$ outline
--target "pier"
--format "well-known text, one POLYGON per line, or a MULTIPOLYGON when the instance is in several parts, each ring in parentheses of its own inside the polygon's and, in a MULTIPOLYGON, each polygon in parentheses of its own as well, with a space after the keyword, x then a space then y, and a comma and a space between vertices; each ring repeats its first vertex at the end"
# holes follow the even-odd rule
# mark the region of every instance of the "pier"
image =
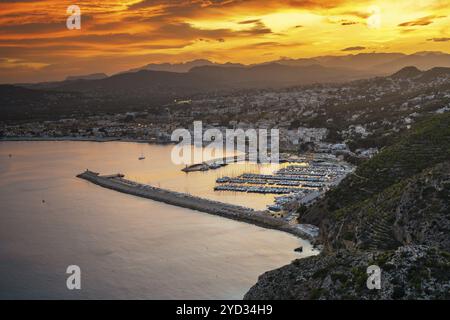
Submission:
MULTIPOLYGON (((240 162, 249 161, 252 159, 256 159, 256 163, 262 163, 259 158, 257 154, 251 154, 247 153, 245 154, 225 157, 208 160, 200 163, 195 163, 190 165, 186 165, 186 167, 180 170, 186 172, 203 171, 207 171, 211 169, 217 169, 223 166, 225 166, 231 163, 236 163, 240 162)), ((283 158, 279 158, 279 163, 284 163, 290 161, 283 158)), ((302 160, 299 159, 291 161, 295 162, 303 162, 303 157, 302 160)))
POLYGON ((284 220, 270 216, 263 211, 256 211, 250 208, 220 202, 194 196, 187 194, 155 187, 148 185, 125 179, 123 174, 103 175, 92 171, 87 170, 76 176, 78 177, 105 188, 132 195, 181 207, 208 213, 239 221, 250 223, 261 227, 283 231, 302 238, 311 238, 310 234, 306 233, 295 225, 290 224, 284 220))

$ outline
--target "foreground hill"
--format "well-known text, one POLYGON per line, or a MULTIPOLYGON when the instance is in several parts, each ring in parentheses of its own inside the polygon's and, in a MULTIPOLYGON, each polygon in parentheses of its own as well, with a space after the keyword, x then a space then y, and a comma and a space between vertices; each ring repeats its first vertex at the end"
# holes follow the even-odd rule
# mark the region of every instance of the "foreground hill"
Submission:
POLYGON ((325 250, 318 256, 295 261, 290 265, 264 274, 246 296, 247 299, 271 298, 280 299, 315 299, 319 298, 338 299, 354 298, 373 299, 450 299, 450 114, 442 114, 419 124, 410 133, 395 144, 385 149, 376 156, 359 166, 355 173, 348 177, 335 189, 327 193, 324 199, 317 203, 299 219, 303 222, 311 222, 321 226, 320 240, 325 250), (373 264, 380 266, 383 273, 382 289, 373 291, 366 289, 366 268, 373 264))
POLYGON ((373 300, 400 299, 450 299, 449 288, 450 283, 449 274, 450 254, 437 248, 418 245, 401 246, 397 250, 368 252, 339 250, 326 255, 317 256, 296 260, 291 264, 275 270, 267 272, 260 277, 257 284, 244 296, 244 300, 267 300, 344 299, 373 300), (378 265, 382 270, 380 290, 368 290, 366 285, 367 277, 366 268, 371 265, 378 265))
POLYGON ((303 222, 314 223, 319 223, 331 213, 372 197, 405 179, 413 176, 432 166, 450 159, 450 116, 449 113, 433 117, 418 124, 395 144, 385 149, 370 160, 361 164, 351 176, 346 179, 335 189, 327 193, 327 197, 312 207, 301 217, 303 222))

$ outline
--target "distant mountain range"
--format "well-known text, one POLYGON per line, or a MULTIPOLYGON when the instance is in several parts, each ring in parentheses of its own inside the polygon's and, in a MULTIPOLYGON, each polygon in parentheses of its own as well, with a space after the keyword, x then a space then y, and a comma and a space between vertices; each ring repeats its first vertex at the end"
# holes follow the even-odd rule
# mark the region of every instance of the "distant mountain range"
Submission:
POLYGON ((104 73, 92 73, 94 74, 75 76, 69 76, 65 79, 66 81, 83 80, 96 80, 103 79, 108 77, 108 75, 104 73))
POLYGON ((401 53, 364 53, 341 56, 322 56, 311 58, 290 59, 286 58, 269 62, 247 66, 240 64, 229 63, 221 64, 202 59, 182 63, 170 64, 172 63, 151 64, 138 68, 133 69, 124 72, 134 72, 143 70, 156 71, 178 72, 183 73, 188 72, 194 68, 207 66, 226 67, 234 67, 251 68, 257 66, 264 65, 279 64, 287 66, 305 66, 318 65, 329 68, 342 68, 362 72, 368 76, 377 75, 386 75, 391 74, 407 66, 414 66, 420 69, 425 70, 438 66, 445 67, 450 67, 450 54, 429 51, 427 52, 419 52, 409 55, 401 53))
POLYGON ((131 94, 143 96, 162 95, 170 95, 179 96, 228 89, 269 88, 276 88, 317 83, 340 82, 365 78, 369 76, 366 72, 340 67, 325 67, 317 64, 302 66, 290 66, 277 63, 249 66, 240 66, 226 67, 215 65, 197 66, 192 68, 187 72, 176 72, 145 70, 117 74, 106 78, 90 80, 80 76, 78 80, 22 85, 28 88, 62 91, 93 92, 97 94, 118 95, 127 95, 131 94))
POLYGON ((203 59, 175 64, 166 63, 160 64, 150 64, 110 76, 100 73, 67 77, 65 81, 18 85, 26 88, 65 91, 93 91, 100 93, 116 95, 126 93, 144 95, 182 95, 226 89, 281 87, 319 83, 341 82, 374 77, 390 75, 405 67, 412 66, 418 69, 427 70, 436 67, 450 67, 450 54, 438 52, 419 52, 409 55, 398 53, 364 53, 342 56, 324 56, 311 58, 291 59, 286 58, 275 61, 260 64, 248 65, 229 63, 222 64, 203 59))
POLYGON ((386 75, 391 74, 407 66, 414 66, 420 69, 425 70, 438 66, 443 67, 450 67, 450 54, 438 52, 420 52, 409 55, 398 53, 363 53, 354 55, 340 56, 325 56, 308 59, 285 59, 278 61, 278 63, 290 65, 305 65, 313 63, 321 65, 325 67, 336 67, 347 68, 366 72, 370 74, 386 75))
POLYGON ((188 72, 193 68, 197 67, 210 66, 233 67, 244 67, 244 64, 234 63, 224 63, 226 64, 215 63, 205 59, 196 59, 198 60, 188 61, 189 62, 170 64, 172 63, 150 64, 146 65, 142 67, 132 69, 127 71, 121 72, 122 73, 135 72, 144 70, 151 71, 162 71, 183 73, 188 72))

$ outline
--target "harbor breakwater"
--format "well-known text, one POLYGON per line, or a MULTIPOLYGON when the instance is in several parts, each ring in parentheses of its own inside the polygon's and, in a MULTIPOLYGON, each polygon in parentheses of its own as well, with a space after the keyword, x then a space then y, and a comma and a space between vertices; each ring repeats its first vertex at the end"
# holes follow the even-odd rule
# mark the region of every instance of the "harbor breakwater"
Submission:
POLYGON ((295 225, 291 225, 287 221, 273 217, 261 211, 256 211, 250 208, 220 202, 194 196, 187 194, 155 187, 125 179, 123 174, 104 175, 91 171, 87 170, 76 177, 83 179, 100 186, 120 192, 161 202, 181 207, 208 213, 239 221, 253 224, 261 227, 283 231, 305 239, 311 239, 310 235, 299 228, 295 225))

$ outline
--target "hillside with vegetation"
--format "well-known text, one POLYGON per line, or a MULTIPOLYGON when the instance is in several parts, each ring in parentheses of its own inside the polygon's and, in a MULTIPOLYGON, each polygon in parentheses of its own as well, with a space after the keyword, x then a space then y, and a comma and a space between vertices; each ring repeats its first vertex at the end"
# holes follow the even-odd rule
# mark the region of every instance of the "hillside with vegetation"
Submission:
POLYGON ((394 144, 384 149, 376 156, 360 165, 355 172, 333 190, 329 191, 323 199, 307 210, 300 218, 301 222, 315 223, 321 229, 319 242, 325 246, 321 255, 298 260, 289 265, 262 275, 257 283, 246 295, 247 299, 434 299, 450 299, 450 113, 432 117, 418 124, 394 144), (369 290, 366 285, 367 275, 366 268, 374 263, 382 269, 382 281, 381 290, 369 290))
POLYGON ((326 197, 308 210, 301 218, 303 222, 316 224, 325 219, 332 217, 331 213, 335 213, 342 209, 371 198, 389 187, 421 172, 425 169, 450 159, 450 114, 445 114, 431 117, 419 123, 405 135, 398 139, 397 143, 385 148, 370 160, 362 163, 351 176, 341 182, 340 186, 328 192, 326 197))

